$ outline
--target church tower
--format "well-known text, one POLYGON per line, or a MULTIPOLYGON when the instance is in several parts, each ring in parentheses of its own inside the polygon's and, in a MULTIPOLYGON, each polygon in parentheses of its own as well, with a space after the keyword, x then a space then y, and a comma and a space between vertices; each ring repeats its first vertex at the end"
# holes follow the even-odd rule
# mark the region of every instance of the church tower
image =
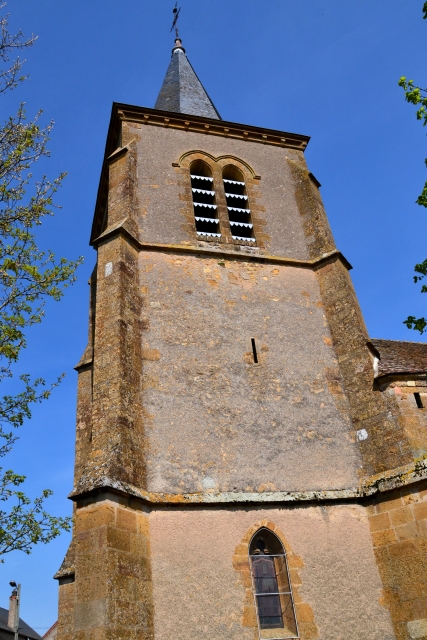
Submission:
POLYGON ((369 339, 350 278, 348 261, 335 246, 319 191, 320 184, 307 167, 304 155, 308 136, 223 121, 176 38, 171 61, 154 109, 113 103, 90 243, 98 254, 90 283, 89 342, 77 367, 78 388, 73 536, 71 546, 56 577, 59 582, 59 640, 286 640, 381 640, 427 638, 427 420, 426 345, 369 339))

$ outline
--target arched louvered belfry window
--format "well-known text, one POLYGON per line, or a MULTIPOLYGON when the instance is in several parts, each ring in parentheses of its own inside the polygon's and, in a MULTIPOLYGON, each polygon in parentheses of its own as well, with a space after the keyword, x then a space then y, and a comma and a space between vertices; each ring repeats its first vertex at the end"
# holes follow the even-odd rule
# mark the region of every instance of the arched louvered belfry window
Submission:
POLYGON ((217 206, 215 202, 215 193, 213 183, 212 173, 209 166, 204 162, 200 160, 197 160, 190 165, 192 195, 197 236, 204 237, 213 237, 220 238, 221 236, 217 211, 217 206))
POLYGON ((223 180, 230 226, 233 239, 246 241, 255 242, 252 222, 245 182, 243 174, 233 165, 227 165, 223 171, 223 180))
POLYGON ((261 640, 279 640, 299 638, 291 586, 285 551, 282 544, 275 534, 263 527, 253 536, 249 549, 252 581, 258 620, 259 636, 261 640))

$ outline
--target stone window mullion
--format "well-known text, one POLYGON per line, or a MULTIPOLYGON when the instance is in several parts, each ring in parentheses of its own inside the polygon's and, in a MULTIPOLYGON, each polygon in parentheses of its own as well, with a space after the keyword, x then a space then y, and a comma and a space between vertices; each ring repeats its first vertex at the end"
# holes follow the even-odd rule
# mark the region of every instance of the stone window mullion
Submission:
POLYGON ((226 198, 225 193, 222 176, 222 167, 216 166, 212 167, 216 196, 217 207, 219 222, 223 241, 228 244, 232 244, 233 243, 228 214, 226 198))

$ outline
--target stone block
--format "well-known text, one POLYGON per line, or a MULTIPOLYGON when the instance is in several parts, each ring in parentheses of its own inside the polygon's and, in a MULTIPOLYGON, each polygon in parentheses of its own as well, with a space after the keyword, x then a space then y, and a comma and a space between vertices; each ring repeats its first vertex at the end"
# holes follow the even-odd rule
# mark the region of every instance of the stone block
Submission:
POLYGON ((378 546, 373 549, 375 558, 377 563, 378 564, 380 569, 389 562, 390 558, 389 551, 391 548, 391 546, 378 546))
POLYGON ((403 507, 403 501, 401 496, 398 496, 389 500, 385 499, 380 501, 376 504, 376 513, 382 513, 394 510, 403 507))
POLYGON ((130 540, 130 551, 131 555, 141 556, 148 557, 147 548, 147 542, 144 536, 129 532, 130 540))
POLYGON ((414 541, 410 540, 404 540, 404 541, 393 544, 388 547, 388 552, 391 558, 400 558, 412 555, 418 553, 418 548, 414 541))
POLYGON ((409 487, 401 490, 402 499, 405 504, 413 504, 421 501, 421 497, 418 491, 411 487, 409 487))
POLYGON ((422 519, 427 518, 427 502, 422 502, 414 505, 413 510, 414 508, 414 515, 417 520, 421 520, 422 519))
POLYGON ((74 583, 76 588, 75 590, 76 594, 76 601, 83 602, 89 602, 92 598, 92 580, 91 576, 82 576, 78 581, 74 583))
POLYGON ((368 516, 376 515, 375 514, 375 506, 374 504, 370 504, 365 507, 367 517, 368 516))
POLYGON ((301 622, 299 625, 300 635, 303 640, 317 640, 319 637, 319 632, 316 624, 308 622, 301 622))
POLYGON ((136 515, 137 527, 136 532, 146 537, 147 539, 149 536, 149 519, 148 515, 137 513, 136 515))
POLYGON ((389 571, 394 574, 394 582, 399 585, 399 589, 406 589, 410 585, 425 581, 425 568, 420 560, 419 555, 415 555, 411 556, 406 556, 390 562, 389 571))
POLYGON ((102 626, 106 624, 106 600, 95 600, 90 602, 76 603, 74 625, 76 630, 87 630, 102 626))
POLYGON ((127 529, 136 533, 137 529, 137 518, 136 513, 126 509, 118 508, 116 516, 116 521, 117 527, 127 529))
POLYGON ((414 514, 411 506, 405 506, 405 507, 397 509, 390 511, 390 517, 392 525, 396 527, 407 523, 414 520, 414 514))
POLYGON ((291 584, 293 589, 296 587, 300 586, 302 583, 298 570, 292 568, 291 567, 289 571, 291 584))
POLYGON ((142 352, 142 358, 143 360, 154 361, 159 361, 160 359, 160 353, 158 349, 143 349, 142 352))
POLYGON ((295 606, 297 619, 299 623, 310 623, 314 622, 314 616, 312 608, 308 604, 304 603, 296 603, 295 606))
POLYGON ((236 556, 240 556, 238 555, 244 556, 248 556, 248 546, 245 544, 239 544, 236 548, 234 552, 236 556))
POLYGON ((101 575, 106 573, 106 572, 114 570, 116 560, 113 551, 108 552, 104 550, 100 551, 96 550, 91 553, 87 552, 76 555, 76 563, 75 567, 76 571, 76 582, 80 575, 85 576, 101 575))
POLYGON ((294 554, 289 554, 287 557, 288 564, 289 568, 302 568, 304 567, 304 563, 302 559, 298 556, 294 554))
POLYGON ((64 614, 73 610, 74 605, 75 591, 75 583, 70 583, 59 586, 59 607, 60 611, 64 614))
POLYGON ((382 530, 390 528, 390 518, 389 513, 385 512, 369 517, 369 522, 370 528, 372 532, 382 531, 382 530))
POLYGON ((422 619, 414 620, 407 622, 407 627, 409 638, 416 640, 424 639, 427 635, 427 618, 422 619))
POLYGON ((126 530, 117 529, 116 527, 108 526, 107 529, 107 543, 109 547, 122 551, 130 552, 130 532, 126 530))
POLYGON ((411 618, 416 620, 423 619, 427 619, 427 598, 422 597, 413 600, 407 603, 409 610, 411 613, 411 618))
POLYGON ((131 557, 122 553, 119 553, 117 571, 118 575, 136 577, 134 578, 143 579, 150 575, 149 561, 144 557, 131 557))
POLYGON ((424 545, 425 541, 426 540, 423 539, 427 537, 427 519, 423 519, 421 520, 417 520, 416 522, 418 530, 418 541, 424 545))
POLYGON ((76 534, 109 524, 114 524, 114 520, 115 516, 114 511, 114 507, 111 505, 103 503, 81 509, 77 509, 75 524, 75 530, 76 534))
POLYGON ((394 531, 391 529, 372 533, 372 537, 373 543, 375 547, 389 545, 396 541, 396 537, 394 531))
POLYGON ((399 598, 402 603, 409 600, 416 600, 420 598, 425 598, 427 595, 427 585, 424 581, 412 584, 406 585, 405 588, 399 589, 399 598))
POLYGON ((413 521, 406 524, 399 526, 395 528, 395 532, 396 536, 399 541, 415 539, 418 534, 417 523, 413 521))
POLYGON ((242 571, 248 571, 250 570, 249 563, 249 559, 248 555, 234 555, 232 558, 233 565, 237 570, 242 571))
POLYGON ((248 627, 257 627, 257 620, 255 607, 253 604, 252 606, 248 605, 250 606, 245 606, 243 612, 242 625, 248 627))

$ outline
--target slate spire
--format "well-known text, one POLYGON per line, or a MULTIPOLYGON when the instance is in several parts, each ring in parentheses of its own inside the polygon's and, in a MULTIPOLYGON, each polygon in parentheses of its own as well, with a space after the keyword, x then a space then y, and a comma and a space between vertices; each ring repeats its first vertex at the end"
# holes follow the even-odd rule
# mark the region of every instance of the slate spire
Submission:
POLYGON ((177 37, 175 41, 175 45, 172 51, 172 58, 170 63, 162 86, 155 105, 155 109, 182 113, 190 115, 194 115, 217 119, 221 118, 190 63, 182 46, 181 40, 177 37))

